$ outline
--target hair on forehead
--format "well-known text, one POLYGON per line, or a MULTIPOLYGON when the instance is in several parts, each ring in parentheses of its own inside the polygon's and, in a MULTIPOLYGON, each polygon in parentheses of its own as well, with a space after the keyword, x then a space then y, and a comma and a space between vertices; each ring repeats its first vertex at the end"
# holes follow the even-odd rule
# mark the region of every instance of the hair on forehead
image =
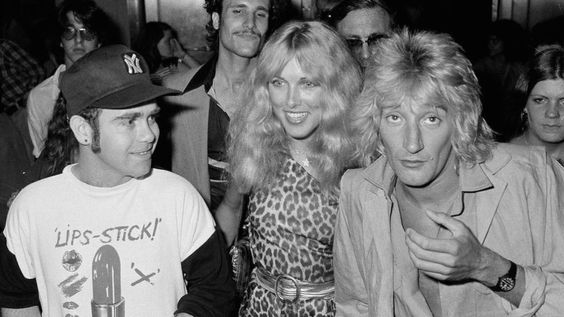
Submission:
POLYGON ((545 80, 564 79, 564 48, 558 45, 554 45, 545 48, 536 53, 529 62, 527 71, 522 76, 517 86, 518 90, 529 95, 532 90, 537 83, 545 80))
POLYGON ((119 32, 117 32, 117 26, 107 14, 92 0, 64 0, 59 6, 57 16, 59 31, 62 34, 63 28, 75 21, 69 21, 67 14, 72 13, 76 22, 82 23, 84 27, 95 33, 97 36, 99 41, 105 45, 119 42, 116 37, 119 32))
POLYGON ((454 104, 460 101, 461 93, 465 92, 475 97, 479 97, 479 88, 470 63, 467 58, 463 56, 461 47, 445 35, 428 36, 428 34, 420 33, 406 38, 402 41, 384 41, 376 57, 377 70, 373 70, 370 74, 378 77, 373 81, 384 105, 407 97, 414 100, 427 100, 437 102, 454 104))
POLYGON ((335 6, 328 12, 327 17, 327 22, 334 27, 347 16, 350 12, 358 10, 369 9, 375 9, 380 10, 384 13, 387 14, 390 19, 390 22, 393 26, 395 17, 395 12, 385 1, 379 0, 342 0, 339 4, 335 6))
POLYGON ((343 63, 342 59, 347 58, 341 54, 332 55, 332 53, 341 52, 348 50, 345 43, 335 31, 325 24, 317 22, 309 23, 292 23, 274 33, 271 38, 265 45, 259 58, 257 68, 263 71, 256 74, 258 80, 265 83, 274 77, 279 75, 291 60, 295 59, 302 70, 307 73, 315 80, 319 80, 322 84, 326 84, 337 75, 339 67, 329 67, 330 65, 343 63))
POLYGON ((426 32, 411 32, 405 29, 381 41, 372 59, 371 63, 365 71, 365 83, 363 91, 358 100, 354 116, 360 133, 368 135, 359 141, 362 145, 365 157, 373 156, 375 147, 379 142, 379 136, 371 131, 378 131, 380 111, 383 107, 392 106, 411 100, 417 103, 440 106, 445 109, 454 127, 452 142, 456 154, 460 161, 470 164, 481 162, 489 157, 492 146, 492 132, 481 116, 480 88, 470 62, 464 54, 462 49, 449 35, 426 32))
POLYGON ((336 31, 323 22, 313 21, 300 22, 294 21, 285 24, 275 31, 265 45, 258 58, 256 66, 246 86, 243 105, 230 125, 230 140, 229 151, 231 159, 232 176, 236 184, 245 191, 254 186, 262 186, 275 180, 276 174, 289 151, 291 142, 280 121, 274 114, 274 106, 270 97, 269 84, 273 78, 279 76, 289 62, 295 59, 302 71, 323 89, 317 101, 321 111, 320 123, 311 139, 310 145, 313 157, 319 162, 320 183, 337 188, 343 167, 351 165, 352 142, 350 142, 350 126, 347 118, 356 97, 361 89, 362 80, 360 67, 352 55, 345 42, 336 31))
POLYGON ((422 80, 423 78, 415 76, 407 76, 402 80, 398 80, 391 85, 391 89, 381 92, 378 99, 380 109, 381 108, 385 108, 398 106, 406 104, 412 107, 433 105, 434 106, 440 106, 446 110, 448 110, 448 106, 444 104, 447 102, 440 91, 440 87, 432 80, 422 80))

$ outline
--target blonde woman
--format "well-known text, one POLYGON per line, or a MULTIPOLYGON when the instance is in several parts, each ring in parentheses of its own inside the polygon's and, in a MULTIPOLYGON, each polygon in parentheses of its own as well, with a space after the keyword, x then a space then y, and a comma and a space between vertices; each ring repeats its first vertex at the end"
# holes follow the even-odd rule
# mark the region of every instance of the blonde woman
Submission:
MULTIPOLYGON (((290 22, 277 30, 266 44, 258 59, 256 68, 251 78, 244 106, 231 123, 229 148, 232 183, 239 193, 249 193, 248 214, 250 245, 255 266, 240 309, 240 316, 335 316, 332 253, 334 227, 338 205, 338 184, 343 171, 351 162, 352 145, 349 134, 347 115, 361 87, 361 71, 344 42, 333 29, 321 22, 290 22)), ((225 226, 221 219, 222 210, 218 210, 220 223, 225 232, 225 226)), ((225 197, 228 204, 232 194, 225 197)))

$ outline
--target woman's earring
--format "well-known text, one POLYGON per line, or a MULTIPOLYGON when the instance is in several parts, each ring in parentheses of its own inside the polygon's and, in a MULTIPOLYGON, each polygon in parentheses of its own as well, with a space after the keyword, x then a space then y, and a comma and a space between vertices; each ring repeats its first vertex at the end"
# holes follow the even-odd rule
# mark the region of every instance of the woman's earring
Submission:
POLYGON ((522 113, 521 111, 521 121, 523 124, 527 124, 528 120, 528 113, 526 109, 523 109, 522 113))
POLYGON ((520 127, 518 128, 518 132, 521 134, 525 132, 528 128, 528 113, 526 109, 523 109, 520 116, 521 121, 520 123, 520 127))

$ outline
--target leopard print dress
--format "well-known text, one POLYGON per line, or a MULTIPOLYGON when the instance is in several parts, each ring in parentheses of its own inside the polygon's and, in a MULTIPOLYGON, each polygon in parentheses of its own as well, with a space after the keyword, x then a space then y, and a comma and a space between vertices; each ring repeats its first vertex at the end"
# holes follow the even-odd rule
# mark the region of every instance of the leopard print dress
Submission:
MULTIPOLYGON (((297 279, 305 282, 320 283, 333 280, 332 252, 334 231, 339 197, 323 193, 317 180, 304 170, 302 166, 289 157, 284 163, 276 183, 270 188, 254 191, 249 197, 249 233, 252 256, 256 266, 261 268, 273 275, 288 274, 297 279)), ((335 315, 335 304, 333 300, 317 298, 300 301, 296 303, 283 302, 277 299, 275 294, 269 292, 257 283, 255 271, 253 272, 239 312, 239 316, 300 316, 323 317, 335 315)))

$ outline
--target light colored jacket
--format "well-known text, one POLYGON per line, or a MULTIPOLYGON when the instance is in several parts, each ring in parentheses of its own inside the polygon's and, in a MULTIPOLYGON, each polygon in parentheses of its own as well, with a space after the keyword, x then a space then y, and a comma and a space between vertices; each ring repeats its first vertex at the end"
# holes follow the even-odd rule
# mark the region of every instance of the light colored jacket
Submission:
MULTIPOLYGON (((464 195, 475 195, 475 209, 462 212, 475 214, 475 224, 469 228, 482 244, 506 258, 525 268, 526 289, 518 309, 477 281, 448 285, 441 283, 439 287, 443 316, 564 316, 564 168, 550 158, 539 148, 499 144, 488 161, 470 168, 459 168, 461 190, 464 195)), ((369 316, 373 317, 398 316, 432 316, 430 311, 418 287, 418 272, 409 258, 404 241, 400 247, 392 248, 392 234, 396 242, 405 232, 392 229, 400 226, 398 204, 392 193, 396 178, 385 157, 381 157, 367 168, 348 171, 343 177, 341 184, 340 212, 337 223, 334 247, 337 316, 369 316)))
POLYGON ((44 147, 48 132, 48 126, 50 121, 53 116, 55 106, 60 93, 59 84, 60 75, 66 70, 66 66, 63 64, 56 69, 55 73, 33 88, 29 93, 26 103, 27 118, 29 132, 33 145, 33 154, 36 158, 39 157, 44 147))

